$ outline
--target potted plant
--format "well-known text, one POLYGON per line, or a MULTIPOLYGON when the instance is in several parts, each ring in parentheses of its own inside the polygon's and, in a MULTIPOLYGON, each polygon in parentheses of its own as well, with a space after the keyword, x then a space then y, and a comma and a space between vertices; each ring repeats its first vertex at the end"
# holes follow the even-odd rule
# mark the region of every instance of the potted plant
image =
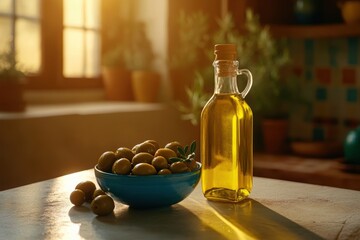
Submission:
POLYGON ((10 49, 0 54, 0 111, 15 112, 20 112, 25 110, 24 91, 24 83, 25 75, 23 71, 19 69, 18 64, 15 57, 15 53, 13 49, 9 48, 10 49))
POLYGON ((261 124, 264 148, 266 152, 275 154, 284 153, 287 147, 288 129, 288 124, 289 104, 293 103, 296 97, 297 85, 298 81, 296 81, 286 73, 285 68, 290 62, 289 54, 285 45, 280 40, 276 41, 272 38, 268 28, 260 25, 258 17, 249 10, 246 13, 246 22, 245 24, 246 36, 239 38, 238 49, 240 67, 248 68, 253 74, 254 80, 253 87, 249 96, 249 103, 253 110, 254 114, 261 120, 260 123, 255 122, 256 125, 261 124))
MULTIPOLYGON (((258 17, 253 14, 251 10, 246 10, 246 19, 244 31, 240 32, 236 29, 231 15, 227 15, 218 21, 219 28, 213 35, 212 44, 219 43, 235 43, 238 49, 239 63, 240 68, 246 68, 251 71, 254 79, 253 86, 247 100, 255 115, 255 136, 262 133, 258 131, 260 123, 264 127, 262 131, 264 137, 262 142, 265 144, 265 151, 272 153, 278 153, 282 152, 287 135, 287 118, 289 111, 289 104, 293 103, 298 97, 298 83, 291 78, 283 78, 283 70, 290 61, 287 49, 285 45, 273 39, 270 34, 268 28, 260 25, 258 17), (268 134, 267 126, 274 130, 279 122, 283 129, 277 129, 274 133, 268 134), (271 143, 275 143, 276 147, 269 147, 266 142, 269 138, 271 143), (276 143, 277 139, 281 143, 276 143)), ((210 69, 203 70, 200 74, 206 77, 199 78, 195 78, 195 81, 204 81, 204 87, 199 87, 196 83, 192 88, 188 89, 189 104, 180 106, 183 113, 183 117, 197 123, 204 103, 206 103, 202 97, 209 94, 208 88, 205 86, 213 85, 212 68, 210 65, 210 69)), ((211 48, 208 54, 210 59, 213 59, 213 52, 211 48)), ((239 89, 244 89, 239 81, 239 89)))
POLYGON ((125 58, 129 66, 132 71, 132 84, 134 97, 136 101, 143 102, 154 102, 158 101, 159 90, 160 86, 160 74, 154 70, 153 63, 156 57, 152 47, 151 43, 146 34, 146 26, 144 22, 134 22, 131 31, 129 47, 125 53, 125 58))
POLYGON ((209 29, 208 18, 203 12, 186 13, 181 10, 176 26, 174 46, 169 59, 169 74, 171 82, 173 98, 175 101, 184 102, 188 102, 186 90, 192 86, 197 65, 204 52, 205 45, 208 43, 208 29, 209 29))
POLYGON ((125 49, 120 45, 110 50, 103 55, 102 73, 106 99, 110 100, 123 101, 129 101, 133 100, 133 97, 131 81, 131 72, 124 62, 124 55, 125 49))
POLYGON ((104 41, 105 42, 104 47, 105 50, 102 59, 102 74, 105 93, 105 97, 107 100, 124 101, 133 101, 133 94, 131 80, 131 73, 129 64, 126 60, 127 52, 129 48, 130 44, 130 32, 129 24, 125 21, 118 19, 119 24, 116 24, 109 28, 107 30, 104 41))

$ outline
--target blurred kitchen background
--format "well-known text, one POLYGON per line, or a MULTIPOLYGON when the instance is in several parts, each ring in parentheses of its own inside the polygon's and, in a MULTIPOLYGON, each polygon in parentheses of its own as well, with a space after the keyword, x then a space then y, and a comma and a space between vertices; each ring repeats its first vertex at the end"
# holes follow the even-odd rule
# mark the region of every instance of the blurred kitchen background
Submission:
POLYGON ((211 95, 213 88, 213 46, 217 43, 237 43, 240 67, 253 71, 254 85, 247 100, 254 112, 254 175, 321 184, 360 190, 359 166, 344 160, 344 146, 347 134, 360 126, 360 1, 351 0, 223 0, 219 1, 193 0, 170 1, 162 0, 0 0, 0 163, 0 190, 34 182, 93 167, 102 152, 124 146, 131 147, 147 139, 155 139, 162 145, 175 140, 187 145, 200 136, 198 122, 201 108, 211 95), (267 146, 268 140, 276 146, 267 146))

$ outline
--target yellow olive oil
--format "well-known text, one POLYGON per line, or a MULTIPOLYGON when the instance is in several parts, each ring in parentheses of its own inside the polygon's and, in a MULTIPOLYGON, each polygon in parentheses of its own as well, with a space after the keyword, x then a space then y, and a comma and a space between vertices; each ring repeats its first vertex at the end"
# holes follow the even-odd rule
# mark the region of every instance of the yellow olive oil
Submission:
POLYGON ((252 189, 253 167, 253 115, 251 109, 244 99, 252 85, 252 77, 250 72, 245 69, 238 70, 238 61, 236 61, 236 47, 232 44, 220 44, 215 46, 215 53, 216 57, 214 62, 215 74, 215 87, 213 95, 203 108, 200 121, 200 155, 202 163, 202 170, 201 177, 203 194, 207 199, 212 200, 230 202, 238 202, 248 197, 252 189), (248 79, 245 89, 240 93, 237 86, 237 76, 242 74, 246 75, 248 79))
POLYGON ((252 124, 253 118, 251 109, 243 99, 237 94, 216 94, 208 103, 202 113, 201 140, 202 144, 200 149, 203 163, 202 178, 202 188, 205 197, 211 200, 238 202, 245 198, 250 194, 252 187, 253 167, 252 124))

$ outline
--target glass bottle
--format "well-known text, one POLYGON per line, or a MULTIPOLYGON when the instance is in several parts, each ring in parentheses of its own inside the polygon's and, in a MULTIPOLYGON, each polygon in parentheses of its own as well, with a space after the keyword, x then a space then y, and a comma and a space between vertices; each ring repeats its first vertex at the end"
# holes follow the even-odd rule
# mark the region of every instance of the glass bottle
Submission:
POLYGON ((201 177, 203 194, 207 199, 212 200, 230 202, 238 202, 248 197, 252 189, 253 167, 253 118, 252 111, 244 99, 252 85, 252 76, 249 70, 243 69, 239 70, 238 65, 236 47, 234 44, 219 44, 215 46, 215 60, 213 64, 215 72, 215 88, 212 96, 202 110, 200 124, 200 152, 203 170, 201 177), (240 93, 237 84, 237 76, 243 74, 247 76, 247 83, 245 89, 240 93))

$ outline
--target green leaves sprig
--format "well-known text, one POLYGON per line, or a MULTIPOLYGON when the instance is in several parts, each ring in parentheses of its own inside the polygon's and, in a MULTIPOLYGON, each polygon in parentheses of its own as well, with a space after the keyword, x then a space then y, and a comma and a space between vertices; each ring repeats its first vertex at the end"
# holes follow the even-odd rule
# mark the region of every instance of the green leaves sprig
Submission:
POLYGON ((189 162, 195 159, 196 141, 193 141, 190 146, 190 148, 188 145, 183 148, 182 147, 178 147, 178 157, 173 157, 168 160, 172 163, 181 161, 182 162, 189 162))

